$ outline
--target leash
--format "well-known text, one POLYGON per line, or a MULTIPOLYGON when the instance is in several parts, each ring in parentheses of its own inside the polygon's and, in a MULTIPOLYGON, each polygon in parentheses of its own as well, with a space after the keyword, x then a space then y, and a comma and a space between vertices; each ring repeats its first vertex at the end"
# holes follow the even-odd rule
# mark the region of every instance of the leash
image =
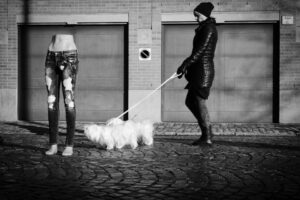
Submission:
POLYGON ((139 101, 124 112, 117 117, 115 118, 119 118, 121 117, 137 106, 143 102, 145 100, 155 93, 157 91, 168 82, 173 79, 181 75, 182 74, 178 74, 175 72, 171 77, 166 80, 159 86, 146 96, 139 101))

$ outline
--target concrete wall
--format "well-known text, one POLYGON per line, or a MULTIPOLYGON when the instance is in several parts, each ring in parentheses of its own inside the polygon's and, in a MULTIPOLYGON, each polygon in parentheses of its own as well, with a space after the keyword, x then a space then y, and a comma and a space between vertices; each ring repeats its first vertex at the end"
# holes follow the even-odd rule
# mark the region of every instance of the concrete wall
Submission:
MULTIPOLYGON (((5 120, 9 121, 17 119, 18 70, 18 33, 17 16, 28 15, 78 15, 85 14, 94 15, 106 13, 128 13, 129 36, 129 104, 132 105, 148 92, 150 92, 161 83, 161 14, 166 13, 174 13, 191 12, 196 5, 202 1, 196 0, 187 0, 183 1, 177 0, 87 0, 83 1, 65 0, 0 0, 0 101, 0 120, 5 120), (140 61, 138 57, 138 50, 142 47, 147 47, 152 49, 152 60, 148 61, 140 61), (143 33, 150 33, 150 38, 143 39, 143 33)), ((279 12, 281 16, 292 16, 294 19, 294 23, 290 25, 284 25, 280 24, 280 122, 287 123, 300 123, 300 110, 297 109, 300 102, 300 41, 296 44, 296 39, 299 34, 300 24, 300 2, 293 0, 210 0, 215 6, 214 12, 232 12, 275 11, 279 12)), ((157 94, 152 97, 150 105, 147 105, 146 111, 130 113, 130 116, 136 116, 140 119, 145 118, 150 118, 155 121, 161 121, 160 104, 161 94, 157 94), (148 109, 151 107, 155 109, 148 109)))

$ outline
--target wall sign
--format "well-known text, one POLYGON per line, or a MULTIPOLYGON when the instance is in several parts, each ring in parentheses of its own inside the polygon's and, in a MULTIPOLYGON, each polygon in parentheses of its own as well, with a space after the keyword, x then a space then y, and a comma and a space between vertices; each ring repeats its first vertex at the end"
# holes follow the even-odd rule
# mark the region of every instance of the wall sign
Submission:
POLYGON ((294 17, 292 16, 282 16, 282 24, 286 25, 290 24, 294 24, 294 17))
POLYGON ((139 51, 139 60, 143 61, 150 60, 151 60, 151 48, 140 48, 139 51))
POLYGON ((152 30, 150 29, 138 29, 137 32, 137 38, 138 44, 152 44, 152 30))

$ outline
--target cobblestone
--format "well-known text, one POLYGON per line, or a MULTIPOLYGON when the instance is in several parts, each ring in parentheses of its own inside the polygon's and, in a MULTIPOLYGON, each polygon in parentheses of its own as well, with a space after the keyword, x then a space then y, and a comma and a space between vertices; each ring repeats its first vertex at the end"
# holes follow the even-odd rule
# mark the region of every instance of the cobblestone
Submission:
POLYGON ((19 199, 108 199, 162 199, 166 200, 183 199, 300 199, 300 141, 298 125, 263 124, 214 124, 214 130, 216 134, 213 147, 196 147, 189 144, 200 135, 198 128, 195 124, 171 123, 156 124, 154 145, 150 147, 141 146, 134 150, 127 148, 116 150, 107 151, 88 141, 82 133, 82 123, 78 123, 76 131, 74 155, 70 157, 61 157, 65 135, 65 124, 60 124, 59 149, 58 155, 52 156, 43 155, 48 145, 47 124, 39 122, 0 122, 0 200, 19 199))

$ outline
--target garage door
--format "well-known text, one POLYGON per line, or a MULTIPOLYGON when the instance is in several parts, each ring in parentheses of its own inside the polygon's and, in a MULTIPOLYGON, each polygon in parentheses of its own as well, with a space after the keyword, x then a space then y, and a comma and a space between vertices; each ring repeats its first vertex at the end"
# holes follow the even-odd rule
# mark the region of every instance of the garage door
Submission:
MULTIPOLYGON (((212 122, 272 122, 273 82, 273 25, 263 24, 246 24, 244 25, 221 25, 217 27, 219 36, 215 58, 215 68, 216 72, 215 79, 208 104, 212 122)), ((163 78, 165 79, 175 72, 177 68, 188 55, 190 55, 192 47, 192 40, 194 36, 194 30, 198 25, 164 25, 163 58, 163 78)), ((162 109, 163 121, 171 121, 194 122, 196 121, 184 104, 187 91, 183 89, 186 84, 186 80, 182 79, 173 81, 163 89, 162 109)))
MULTIPOLYGON (((79 68, 76 89, 75 98, 77 109, 77 120, 84 121, 105 121, 110 118, 118 115, 124 111, 124 95, 125 90, 124 85, 125 78, 124 77, 124 35, 125 27, 121 25, 111 26, 106 26, 75 26, 71 27, 59 26, 32 26, 20 27, 20 41, 24 41, 24 35, 26 35, 26 43, 22 42, 20 50, 19 79, 19 118, 22 120, 47 120, 47 96, 44 73, 44 65, 47 49, 52 36, 57 33, 70 33, 74 35, 76 44, 79 51, 79 68)), ((61 92, 60 107, 60 119, 65 121, 65 111, 61 92)))

